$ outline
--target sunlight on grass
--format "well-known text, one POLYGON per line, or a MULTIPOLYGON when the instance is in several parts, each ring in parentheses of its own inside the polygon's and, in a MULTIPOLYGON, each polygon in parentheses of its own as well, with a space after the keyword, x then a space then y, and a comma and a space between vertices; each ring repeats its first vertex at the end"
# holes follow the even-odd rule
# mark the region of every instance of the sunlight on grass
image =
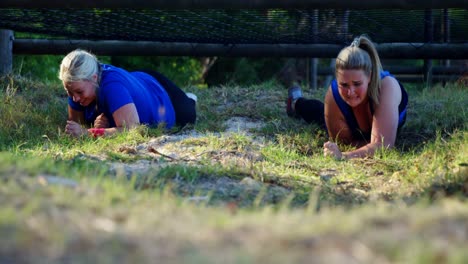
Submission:
MULTIPOLYGON (((195 126, 176 131, 140 127, 108 138, 91 138, 75 139, 62 135, 66 117, 66 99, 60 87, 47 85, 18 77, 11 77, 1 80, 0 129, 0 201, 0 235, 6 239, 0 239, 0 260, 27 262, 39 257, 48 262, 60 262, 64 259, 77 262, 122 263, 143 263, 154 260, 197 263, 307 263, 312 258, 320 262, 340 262, 351 259, 364 263, 463 263, 468 259, 466 230, 468 221, 468 141, 466 109, 459 106, 468 105, 468 95, 463 87, 449 86, 422 90, 415 88, 410 90, 410 103, 407 123, 401 132, 395 149, 380 149, 372 159, 339 161, 323 156, 322 144, 328 140, 325 132, 302 121, 289 119, 284 112, 285 90, 271 82, 250 87, 189 88, 198 95, 198 120, 195 126), (227 131, 225 122, 235 115, 264 125, 260 128, 237 132, 227 131)), ((323 98, 322 91, 304 91, 310 97, 323 98)))

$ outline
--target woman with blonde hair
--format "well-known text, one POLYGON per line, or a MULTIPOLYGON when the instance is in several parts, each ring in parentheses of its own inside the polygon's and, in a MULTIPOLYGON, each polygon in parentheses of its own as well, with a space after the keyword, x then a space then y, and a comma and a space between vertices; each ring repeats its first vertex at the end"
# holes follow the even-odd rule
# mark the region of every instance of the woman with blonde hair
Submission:
POLYGON ((394 146, 398 130, 405 123, 408 95, 403 87, 389 72, 383 71, 377 51, 370 39, 365 36, 359 36, 348 46, 342 49, 336 58, 335 71, 336 79, 332 81, 325 96, 324 104, 316 99, 303 99, 301 89, 296 85, 290 88, 288 92, 287 109, 288 116, 302 118, 308 122, 314 122, 326 128, 331 141, 324 143, 324 155, 342 159, 359 158, 373 156, 376 150, 380 148, 390 148, 394 146), (356 149, 343 153, 335 142, 353 145, 356 149))
POLYGON ((169 129, 176 125, 181 126, 195 123, 196 117, 196 96, 185 93, 163 75, 155 71, 141 71, 129 72, 121 68, 99 62, 95 56, 89 52, 78 49, 71 52, 63 58, 60 68, 59 77, 68 95, 68 119, 65 129, 66 133, 75 137, 88 135, 93 137, 111 135, 126 129, 130 129, 142 124, 150 126, 158 126, 162 124, 169 129))

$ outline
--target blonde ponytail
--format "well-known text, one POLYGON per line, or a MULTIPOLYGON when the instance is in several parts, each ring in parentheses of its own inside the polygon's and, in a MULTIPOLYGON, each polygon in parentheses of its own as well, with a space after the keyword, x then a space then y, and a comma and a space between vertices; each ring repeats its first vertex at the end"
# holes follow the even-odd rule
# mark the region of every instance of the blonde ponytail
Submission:
POLYGON ((355 38, 351 45, 341 50, 336 59, 335 73, 339 70, 363 70, 368 77, 370 77, 370 82, 368 88, 368 96, 376 105, 379 104, 379 96, 381 84, 380 73, 382 69, 381 63, 376 48, 368 37, 362 35, 356 38, 355 38))

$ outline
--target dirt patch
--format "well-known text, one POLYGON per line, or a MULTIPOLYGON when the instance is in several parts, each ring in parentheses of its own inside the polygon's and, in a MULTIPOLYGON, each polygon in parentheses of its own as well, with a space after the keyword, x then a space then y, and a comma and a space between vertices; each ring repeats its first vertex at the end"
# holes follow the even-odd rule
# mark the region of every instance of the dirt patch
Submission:
POLYGON ((251 130, 258 129, 262 128, 264 125, 262 122, 256 121, 252 119, 244 117, 233 117, 228 120, 224 123, 227 127, 226 132, 242 133, 249 134, 251 130))
MULTIPOLYGON (((120 151, 131 154, 142 158, 132 163, 118 162, 110 162, 110 170, 114 175, 128 178, 137 177, 136 183, 141 188, 169 187, 175 192, 182 195, 186 200, 211 204, 233 204, 237 206, 249 206, 255 203, 259 205, 266 203, 276 203, 286 198, 292 192, 288 188, 271 183, 267 183, 248 177, 233 177, 226 175, 197 175, 193 178, 187 177, 181 177, 177 170, 171 175, 160 176, 159 171, 167 166, 179 164, 192 166, 196 167, 200 159, 208 157, 214 162, 223 163, 228 163, 234 166, 247 167, 253 161, 261 159, 258 153, 246 151, 242 152, 222 150, 210 151, 199 154, 193 154, 193 145, 180 143, 187 139, 194 139, 207 136, 193 130, 171 135, 164 135, 133 147, 123 147, 120 151)), ((263 123, 244 117, 233 117, 225 122, 226 131, 213 135, 220 137, 235 133, 252 136, 251 131, 263 127, 263 123)), ((261 144, 258 140, 251 144, 261 144)))

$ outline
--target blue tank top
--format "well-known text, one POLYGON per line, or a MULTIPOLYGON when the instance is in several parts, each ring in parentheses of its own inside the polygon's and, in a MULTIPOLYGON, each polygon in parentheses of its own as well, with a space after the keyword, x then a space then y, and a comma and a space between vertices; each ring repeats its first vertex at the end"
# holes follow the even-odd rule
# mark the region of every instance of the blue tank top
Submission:
POLYGON ((68 100, 70 107, 75 110, 84 112, 86 122, 91 123, 100 113, 104 113, 109 120, 111 127, 116 127, 115 122, 112 115, 115 111, 126 104, 133 103, 137 110, 141 124, 145 124, 151 126, 156 126, 161 123, 165 123, 167 128, 173 127, 175 123, 175 112, 171 101, 166 91, 157 80, 148 74, 141 72, 129 72, 123 69, 110 65, 102 64, 101 82, 97 91, 97 102, 84 107, 75 102, 69 96, 68 100))
MULTIPOLYGON (((370 140, 370 132, 365 133, 361 131, 358 125, 357 121, 351 108, 342 98, 339 93, 336 79, 331 82, 331 87, 334 99, 346 120, 346 122, 352 132, 354 138, 358 138, 363 137, 367 140, 370 140)), ((406 116, 408 100, 408 95, 403 86, 400 82, 398 82, 401 89, 402 99, 399 105, 399 119, 398 128, 402 127, 406 120, 406 116)), ((387 71, 381 71, 380 75, 381 79, 382 79, 388 76, 394 77, 387 71)), ((374 108, 371 100, 370 102, 370 108, 372 115, 374 112, 374 108)))

